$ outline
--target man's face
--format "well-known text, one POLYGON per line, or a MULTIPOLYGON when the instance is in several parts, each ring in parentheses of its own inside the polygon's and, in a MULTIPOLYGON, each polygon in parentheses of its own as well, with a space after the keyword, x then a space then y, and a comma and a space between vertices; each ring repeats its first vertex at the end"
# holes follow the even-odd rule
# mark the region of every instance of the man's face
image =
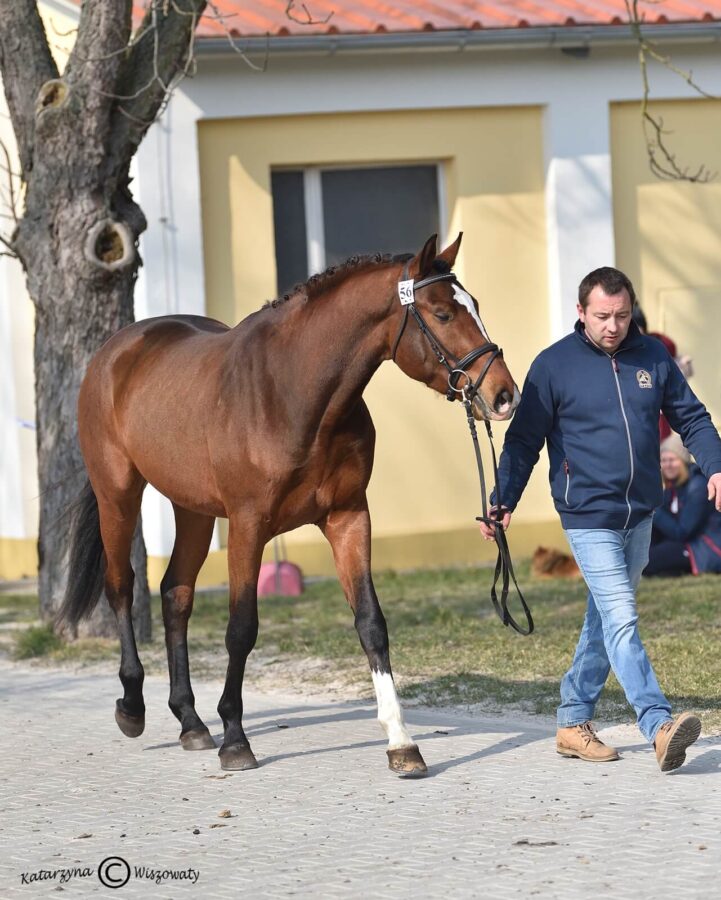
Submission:
POLYGON ((628 292, 624 287, 619 294, 607 295, 601 286, 597 285, 589 293, 586 310, 578 303, 577 308, 580 321, 584 324, 587 337, 600 348, 611 355, 626 337, 631 322, 632 303, 628 292))

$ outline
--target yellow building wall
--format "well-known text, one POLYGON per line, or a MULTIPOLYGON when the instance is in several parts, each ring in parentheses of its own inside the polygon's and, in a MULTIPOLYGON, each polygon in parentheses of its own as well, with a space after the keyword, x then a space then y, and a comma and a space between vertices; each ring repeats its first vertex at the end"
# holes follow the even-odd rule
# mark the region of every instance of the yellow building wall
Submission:
MULTIPOLYGON (((541 108, 507 108, 359 113, 200 121, 199 136, 207 314, 233 324, 275 296, 276 281, 270 177, 272 167, 437 162, 443 166, 448 243, 460 229, 465 233, 457 270, 463 283, 479 300, 481 313, 492 337, 504 348, 506 361, 520 386, 534 355, 549 342, 541 108)), ((491 558, 491 547, 480 540, 474 520, 480 509, 473 453, 462 409, 404 376, 392 363, 383 364, 364 394, 378 433, 375 468, 369 490, 374 536, 374 566, 378 568, 465 563, 491 558)), ((517 514, 510 537, 513 550, 518 554, 529 554, 539 543, 566 546, 549 498, 544 454, 517 514)), ((332 573, 331 555, 319 532, 309 525, 287 536, 289 555, 311 573, 332 573)), ((208 563, 214 574, 225 565, 222 552, 208 563)), ((505 425, 493 426, 498 447, 502 444, 505 425)))
POLYGON ((0 581, 14 581, 37 577, 38 568, 37 539, 21 539, 0 537, 0 581))
POLYGON ((612 166, 617 265, 630 275, 651 329, 665 333, 676 342, 679 352, 693 356, 695 372, 689 383, 709 409, 718 427, 721 422, 721 366, 719 362, 719 336, 721 332, 721 182, 717 174, 721 172, 721 100, 683 100, 651 103, 652 114, 661 119, 668 133, 666 140, 679 165, 693 171, 703 164, 716 176, 710 183, 698 184, 659 180, 650 172, 638 103, 613 104, 611 111, 612 166))

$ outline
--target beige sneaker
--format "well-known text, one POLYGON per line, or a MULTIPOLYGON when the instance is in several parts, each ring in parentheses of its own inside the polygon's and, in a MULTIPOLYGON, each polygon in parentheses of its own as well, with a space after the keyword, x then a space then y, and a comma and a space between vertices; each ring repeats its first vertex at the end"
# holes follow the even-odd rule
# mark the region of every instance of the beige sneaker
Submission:
POLYGON ((682 713, 674 720, 670 720, 662 725, 656 735, 654 744, 659 765, 663 772, 671 771, 681 766, 686 759, 686 749, 699 738, 701 730, 701 722, 696 715, 689 713, 682 713))
POLYGON ((563 728, 558 728, 556 740, 557 744, 557 752, 563 756, 579 758, 587 761, 598 762, 606 762, 620 759, 618 752, 613 748, 605 745, 598 737, 591 722, 588 721, 582 724, 563 728))

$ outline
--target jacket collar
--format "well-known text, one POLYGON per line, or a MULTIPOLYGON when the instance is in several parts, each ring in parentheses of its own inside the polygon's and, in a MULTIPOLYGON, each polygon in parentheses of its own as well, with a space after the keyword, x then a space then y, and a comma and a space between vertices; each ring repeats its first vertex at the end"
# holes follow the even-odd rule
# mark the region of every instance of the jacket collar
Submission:
POLYGON ((614 355, 620 351, 643 346, 643 335, 637 325, 633 320, 630 324, 628 334, 613 354, 607 354, 587 338, 585 331, 585 327, 579 318, 574 325, 574 331, 577 338, 586 346, 597 353, 605 355, 614 355))

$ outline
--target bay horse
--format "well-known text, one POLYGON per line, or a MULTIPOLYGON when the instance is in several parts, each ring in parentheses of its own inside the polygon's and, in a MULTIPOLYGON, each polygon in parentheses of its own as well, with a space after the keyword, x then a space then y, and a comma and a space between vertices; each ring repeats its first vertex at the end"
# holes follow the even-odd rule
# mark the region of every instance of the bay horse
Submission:
POLYGON ((129 554, 145 486, 150 483, 173 503, 177 536, 161 589, 170 682, 169 706, 181 724, 180 743, 189 751, 216 747, 197 711, 189 675, 187 631, 198 573, 208 553, 215 517, 228 518, 229 619, 226 632, 227 674, 218 709, 225 731, 219 754, 222 769, 241 770, 258 766, 242 726, 242 686, 246 661, 258 632, 257 584, 263 548, 273 537, 307 523, 316 523, 330 543, 340 582, 354 615, 357 633, 370 665, 381 724, 387 736, 389 768, 402 775, 423 775, 427 766, 405 726, 392 675, 386 624, 373 584, 370 567, 371 529, 366 493, 373 462, 375 432, 362 392, 381 363, 391 358, 408 376, 443 394, 449 390, 448 362, 438 356, 440 346, 451 360, 468 356, 468 384, 481 372, 472 406, 475 418, 508 419, 521 396, 498 350, 488 339, 473 298, 460 288, 451 272, 462 236, 438 256, 434 234, 415 257, 356 257, 311 279, 231 327, 213 319, 188 315, 171 315, 139 321, 114 334, 93 357, 81 386, 78 403, 79 441, 89 477, 72 527, 68 585, 58 619, 74 626, 95 607, 103 588, 117 619, 121 647, 120 678, 125 693, 116 703, 115 720, 125 736, 138 737, 144 730, 143 669, 136 646, 131 615, 134 577, 129 554), (418 282, 413 325, 400 301, 399 283, 418 282), (481 339, 497 352, 485 360, 472 356, 481 339))

